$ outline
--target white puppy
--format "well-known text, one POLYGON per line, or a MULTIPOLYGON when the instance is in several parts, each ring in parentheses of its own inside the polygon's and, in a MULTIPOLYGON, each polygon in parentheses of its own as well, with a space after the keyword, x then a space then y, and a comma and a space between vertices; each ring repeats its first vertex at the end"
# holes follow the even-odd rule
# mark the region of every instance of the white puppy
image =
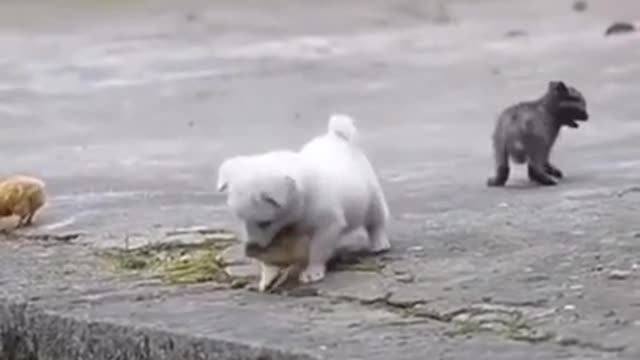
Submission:
MULTIPOLYGON (((346 115, 334 114, 329 118, 328 133, 310 140, 299 152, 287 151, 276 151, 258 155, 232 157, 221 163, 218 173, 218 191, 227 192, 227 205, 244 224, 246 242, 263 247, 267 247, 275 235, 286 225, 295 224, 311 235, 308 266, 300 274, 300 281, 306 284, 324 279, 327 262, 334 254, 343 236, 355 230, 366 229, 372 251, 381 252, 391 248, 386 229, 389 216, 388 206, 377 177, 370 163, 356 141, 357 132, 353 119, 346 115)), ((276 270, 263 265, 263 277, 272 275, 276 270)))

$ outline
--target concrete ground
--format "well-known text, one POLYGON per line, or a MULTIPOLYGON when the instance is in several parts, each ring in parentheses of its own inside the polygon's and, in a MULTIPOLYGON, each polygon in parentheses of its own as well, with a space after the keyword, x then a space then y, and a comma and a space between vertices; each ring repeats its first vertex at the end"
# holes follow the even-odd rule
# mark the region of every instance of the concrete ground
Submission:
POLYGON ((0 241, 0 359, 521 359, 636 359, 640 358, 640 146, 640 89, 640 35, 602 36, 613 20, 633 20, 640 16, 640 4, 633 0, 592 0, 584 13, 574 12, 570 1, 540 0, 448 1, 442 8, 429 1, 190 1, 83 2, 60 0, 56 2, 6 1, 0 5, 0 98, 2 173, 29 173, 45 178, 50 201, 29 232, 37 234, 82 234, 70 242, 38 241, 24 237, 0 241), (299 146, 324 129, 330 112, 348 112, 357 118, 364 147, 378 170, 393 213, 393 251, 377 259, 384 267, 381 271, 336 271, 305 296, 267 295, 210 284, 177 287, 105 270, 94 257, 95 249, 124 243, 124 237, 153 242, 174 228, 232 224, 214 187, 217 164, 226 156, 299 146), (491 190, 484 185, 493 168, 489 138, 497 112, 512 102, 539 97, 550 80, 561 79, 581 89, 587 98, 592 118, 579 129, 564 131, 552 158, 567 176, 556 188, 531 187, 522 168, 514 168, 508 188, 491 190), (512 30, 525 30, 526 36, 505 36, 512 30))

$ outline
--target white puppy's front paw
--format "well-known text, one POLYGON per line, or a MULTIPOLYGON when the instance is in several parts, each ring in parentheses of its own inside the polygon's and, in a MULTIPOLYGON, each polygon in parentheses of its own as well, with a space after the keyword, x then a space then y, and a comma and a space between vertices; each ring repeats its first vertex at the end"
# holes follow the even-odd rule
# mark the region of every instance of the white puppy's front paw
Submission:
POLYGON ((260 279, 258 287, 259 292, 265 292, 274 281, 278 277, 280 273, 280 268, 262 263, 261 264, 261 272, 260 279))
POLYGON ((299 277, 299 281, 304 284, 308 284, 313 282, 317 282, 321 280, 325 277, 326 271, 326 266, 323 264, 309 264, 305 270, 300 273, 299 277))
POLYGON ((380 231, 373 236, 371 236, 370 243, 370 248, 373 253, 378 253, 388 251, 391 247, 391 245, 388 236, 382 231, 380 231))

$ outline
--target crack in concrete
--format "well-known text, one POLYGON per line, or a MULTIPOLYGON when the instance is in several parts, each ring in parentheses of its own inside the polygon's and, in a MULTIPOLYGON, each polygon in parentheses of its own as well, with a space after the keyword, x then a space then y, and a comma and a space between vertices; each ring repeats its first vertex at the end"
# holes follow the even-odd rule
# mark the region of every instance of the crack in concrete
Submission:
POLYGON ((20 233, 8 233, 3 235, 9 240, 21 240, 40 241, 47 242, 66 243, 70 243, 84 235, 83 233, 54 234, 52 233, 30 233, 26 234, 20 233))
POLYGON ((624 346, 608 346, 592 341, 588 341, 582 340, 576 337, 563 337, 565 338, 558 337, 555 342, 559 345, 567 347, 576 347, 591 350, 602 352, 613 352, 615 353, 624 351, 628 347, 624 346))
POLYGON ((630 193, 636 192, 640 192, 640 186, 632 186, 619 191, 619 192, 616 193, 617 197, 622 197, 630 193))
POLYGON ((315 295, 333 301, 340 301, 358 304, 365 307, 372 307, 386 309, 401 316, 403 320, 389 321, 382 324, 390 326, 403 326, 426 323, 433 321, 444 324, 453 325, 455 329, 444 331, 447 336, 469 335, 482 332, 490 333, 515 341, 533 344, 544 343, 554 343, 561 346, 580 348, 600 352, 623 352, 628 346, 609 346, 592 341, 582 340, 576 337, 562 337, 551 331, 539 330, 529 323, 532 319, 527 318, 523 312, 515 307, 538 307, 542 305, 540 301, 524 302, 504 302, 504 304, 475 304, 443 311, 425 307, 430 301, 424 299, 407 302, 394 302, 389 300, 394 292, 388 292, 378 298, 366 300, 351 296, 332 296, 315 291, 315 295), (478 318, 484 314, 485 318, 478 318))

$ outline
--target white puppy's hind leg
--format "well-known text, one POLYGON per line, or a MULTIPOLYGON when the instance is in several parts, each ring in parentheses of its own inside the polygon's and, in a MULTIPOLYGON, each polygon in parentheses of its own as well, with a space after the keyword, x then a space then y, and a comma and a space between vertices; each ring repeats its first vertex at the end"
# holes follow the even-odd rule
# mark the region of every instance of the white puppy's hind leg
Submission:
POLYGON ((334 254, 340 240, 342 231, 344 227, 343 223, 336 222, 327 226, 320 227, 311 240, 309 246, 309 261, 307 267, 299 274, 299 281, 304 284, 320 281, 325 277, 327 263, 334 254))
POLYGON ((273 266, 260 262, 261 268, 260 280, 258 288, 259 291, 262 292, 266 291, 268 288, 279 275, 280 273, 280 268, 276 266, 273 266))
POLYGON ((389 215, 388 207, 382 191, 378 188, 374 195, 373 201, 372 201, 366 221, 366 229, 369 237, 370 245, 370 250, 375 253, 383 252, 389 250, 391 246, 387 233, 387 223, 389 215))
POLYGON ((371 251, 374 253, 378 253, 388 251, 391 247, 391 245, 386 230, 386 226, 375 226, 368 229, 370 241, 371 251))

